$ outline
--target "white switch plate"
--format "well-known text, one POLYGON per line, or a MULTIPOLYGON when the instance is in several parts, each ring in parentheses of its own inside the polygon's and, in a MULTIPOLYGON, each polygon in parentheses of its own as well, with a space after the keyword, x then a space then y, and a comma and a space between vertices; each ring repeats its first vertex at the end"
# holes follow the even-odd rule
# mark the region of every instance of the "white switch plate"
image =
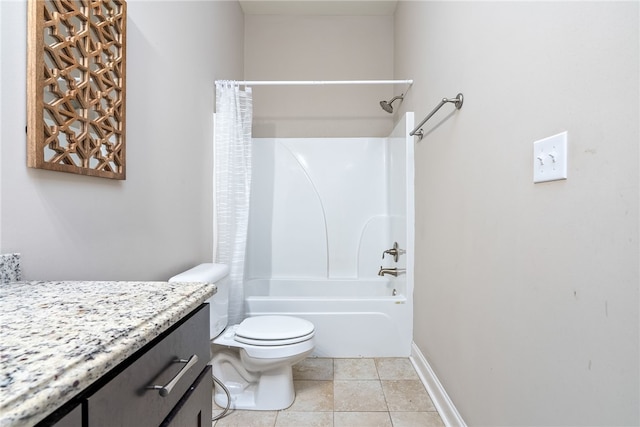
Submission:
POLYGON ((534 142, 533 157, 533 168, 534 172, 533 177, 534 183, 566 179, 567 177, 567 133, 566 131, 559 134, 542 139, 534 142))

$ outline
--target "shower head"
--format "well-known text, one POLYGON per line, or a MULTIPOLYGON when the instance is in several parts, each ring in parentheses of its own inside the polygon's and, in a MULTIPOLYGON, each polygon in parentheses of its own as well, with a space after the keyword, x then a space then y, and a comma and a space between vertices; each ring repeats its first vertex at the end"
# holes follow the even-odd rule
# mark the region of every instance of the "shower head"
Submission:
POLYGON ((380 105, 383 110, 389 113, 393 113, 393 109, 392 104, 396 99, 403 99, 403 94, 399 95, 401 96, 397 96, 393 97, 390 101, 380 101, 380 105))

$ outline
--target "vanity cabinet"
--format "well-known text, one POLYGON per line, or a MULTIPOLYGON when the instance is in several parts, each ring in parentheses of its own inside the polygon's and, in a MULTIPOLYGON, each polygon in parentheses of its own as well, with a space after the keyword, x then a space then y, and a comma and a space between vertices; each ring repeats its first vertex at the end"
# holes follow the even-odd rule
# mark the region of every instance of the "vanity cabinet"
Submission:
MULTIPOLYGON (((66 416, 58 422, 49 423, 46 418, 41 425, 99 427, 131 426, 139 427, 211 425, 213 379, 208 364, 210 357, 209 330, 209 304, 203 305, 107 374, 78 397, 83 410, 82 424, 68 424, 66 416)), ((75 410, 67 414, 72 417, 75 410)))

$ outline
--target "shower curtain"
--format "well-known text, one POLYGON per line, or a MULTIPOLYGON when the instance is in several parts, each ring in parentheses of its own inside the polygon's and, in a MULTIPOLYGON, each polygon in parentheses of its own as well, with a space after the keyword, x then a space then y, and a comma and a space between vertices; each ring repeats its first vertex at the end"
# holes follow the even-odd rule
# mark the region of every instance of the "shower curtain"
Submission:
POLYGON ((231 81, 227 82, 216 82, 216 112, 214 130, 214 261, 229 265, 229 324, 232 325, 240 322, 244 317, 244 300, 243 283, 248 224, 251 177, 251 145, 252 99, 251 88, 246 87, 243 92, 238 85, 231 81))

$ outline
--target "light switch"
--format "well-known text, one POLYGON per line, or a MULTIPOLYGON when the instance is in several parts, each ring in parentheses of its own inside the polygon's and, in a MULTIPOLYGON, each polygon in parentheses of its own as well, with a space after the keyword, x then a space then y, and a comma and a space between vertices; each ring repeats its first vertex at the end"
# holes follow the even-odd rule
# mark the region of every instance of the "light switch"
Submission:
POLYGON ((533 157, 533 166, 534 172, 533 177, 534 183, 544 182, 565 179, 567 178, 567 132, 565 132, 539 140, 534 142, 533 157))

